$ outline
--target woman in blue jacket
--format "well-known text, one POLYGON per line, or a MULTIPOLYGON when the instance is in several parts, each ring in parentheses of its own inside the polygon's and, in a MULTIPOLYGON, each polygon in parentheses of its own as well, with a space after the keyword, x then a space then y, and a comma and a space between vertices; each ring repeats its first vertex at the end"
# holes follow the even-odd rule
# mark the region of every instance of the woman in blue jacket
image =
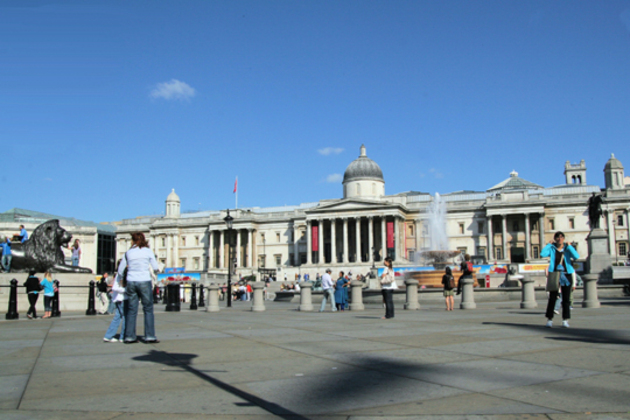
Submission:
POLYGON ((541 257, 550 257, 550 261, 548 269, 548 273, 560 271, 560 291, 555 291, 549 292, 549 298, 546 312, 546 316, 548 320, 546 327, 551 328, 554 314, 554 306, 560 292, 562 296, 562 327, 569 328, 570 310, 570 299, 571 291, 575 289, 573 261, 577 260, 580 257, 575 248, 570 245, 565 243, 565 235, 559 231, 554 234, 554 242, 547 245, 541 251, 541 257))

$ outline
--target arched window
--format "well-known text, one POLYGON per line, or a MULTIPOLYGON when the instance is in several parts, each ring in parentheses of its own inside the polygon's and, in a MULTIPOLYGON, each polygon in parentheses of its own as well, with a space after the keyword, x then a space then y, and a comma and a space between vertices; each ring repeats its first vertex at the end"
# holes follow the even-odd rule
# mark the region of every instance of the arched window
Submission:
POLYGON ((582 184, 582 180, 581 175, 578 175, 577 178, 577 182, 578 184, 582 184))

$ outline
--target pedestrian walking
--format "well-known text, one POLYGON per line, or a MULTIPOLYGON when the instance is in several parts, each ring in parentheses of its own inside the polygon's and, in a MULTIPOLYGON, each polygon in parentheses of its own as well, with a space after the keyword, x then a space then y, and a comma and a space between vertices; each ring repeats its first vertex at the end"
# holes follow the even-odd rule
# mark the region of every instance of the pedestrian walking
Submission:
POLYGON ((382 289, 382 293, 386 311, 385 316, 381 319, 389 319, 394 318, 393 291, 398 289, 395 279, 395 274, 393 269, 393 265, 391 257, 386 257, 384 261, 385 268, 380 278, 380 281, 382 289))
POLYGON ((332 313, 337 311, 335 301, 334 288, 334 284, 330 274, 332 271, 331 269, 327 269, 325 273, 322 277, 321 281, 323 292, 323 297, 321 306, 319 312, 324 312, 327 300, 330 300, 331 308, 332 313))
POLYGON ((28 298, 29 302, 29 308, 27 312, 27 318, 32 319, 37 318, 36 311, 36 305, 39 295, 39 293, 42 289, 39 278, 35 276, 35 271, 31 270, 24 284, 28 298))
POLYGON ((103 340, 106 342, 124 342, 125 326, 124 306, 125 296, 125 287, 122 286, 120 276, 116 275, 112 287, 112 302, 114 306, 114 311, 113 309, 114 316, 106 332, 103 340), (119 326, 121 327, 120 331, 121 331, 118 339, 114 338, 118 330, 119 326))
POLYGON ((454 296, 455 280, 452 274, 452 271, 450 267, 445 267, 445 273, 442 278, 443 292, 443 296, 445 297, 446 311, 452 311, 454 307, 454 296))
POLYGON ((546 313, 547 320, 546 327, 551 328, 553 324, 554 311, 554 307, 560 293, 562 297, 562 328, 569 328, 569 320, 571 317, 571 305, 570 300, 572 291, 575 289, 575 271, 573 267, 573 261, 579 259, 579 255, 573 246, 565 243, 565 234, 559 231, 554 234, 554 241, 546 245, 541 251, 540 256, 544 258, 549 256, 550 260, 547 270, 547 289, 549 295, 546 313))
POLYGON ((345 272, 341 271, 335 285, 335 292, 334 292, 336 307, 339 310, 344 311, 348 306, 348 298, 347 285, 351 282, 343 276, 345 272))
POLYGON ((44 299, 45 314, 42 319, 50 318, 52 314, 52 300, 54 296, 54 286, 52 277, 50 272, 46 272, 41 282, 41 285, 43 289, 44 299))
POLYGON ((155 333, 152 292, 150 270, 158 270, 158 265, 154 255, 150 249, 143 233, 136 232, 131 235, 133 245, 125 254, 118 269, 118 274, 122 279, 122 284, 125 288, 124 314, 125 321, 124 344, 138 343, 136 332, 136 324, 139 304, 141 300, 144 313, 144 343, 158 343, 155 333))

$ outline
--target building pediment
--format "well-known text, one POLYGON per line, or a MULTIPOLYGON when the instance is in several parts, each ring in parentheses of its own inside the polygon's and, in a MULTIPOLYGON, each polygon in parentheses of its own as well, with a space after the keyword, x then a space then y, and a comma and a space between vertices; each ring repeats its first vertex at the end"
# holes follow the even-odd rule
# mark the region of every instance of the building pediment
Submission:
POLYGON ((306 211, 306 215, 311 215, 337 213, 348 213, 348 215, 367 212, 381 213, 385 211, 389 211, 393 213, 397 213, 405 210, 402 204, 376 200, 353 199, 345 199, 330 203, 327 203, 306 211))

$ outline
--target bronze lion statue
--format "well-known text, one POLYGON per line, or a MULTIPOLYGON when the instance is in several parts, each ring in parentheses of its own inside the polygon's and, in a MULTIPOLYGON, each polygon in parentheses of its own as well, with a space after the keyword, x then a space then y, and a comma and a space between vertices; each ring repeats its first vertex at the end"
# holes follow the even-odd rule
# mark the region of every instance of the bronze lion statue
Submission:
POLYGON ((11 272, 27 272, 32 269, 38 272, 44 272, 49 271, 54 272, 77 273, 92 273, 92 269, 72 266, 65 264, 65 257, 61 247, 67 247, 73 236, 60 226, 59 220, 50 220, 40 225, 33 231, 28 240, 23 243, 12 243, 12 255, 11 272))

